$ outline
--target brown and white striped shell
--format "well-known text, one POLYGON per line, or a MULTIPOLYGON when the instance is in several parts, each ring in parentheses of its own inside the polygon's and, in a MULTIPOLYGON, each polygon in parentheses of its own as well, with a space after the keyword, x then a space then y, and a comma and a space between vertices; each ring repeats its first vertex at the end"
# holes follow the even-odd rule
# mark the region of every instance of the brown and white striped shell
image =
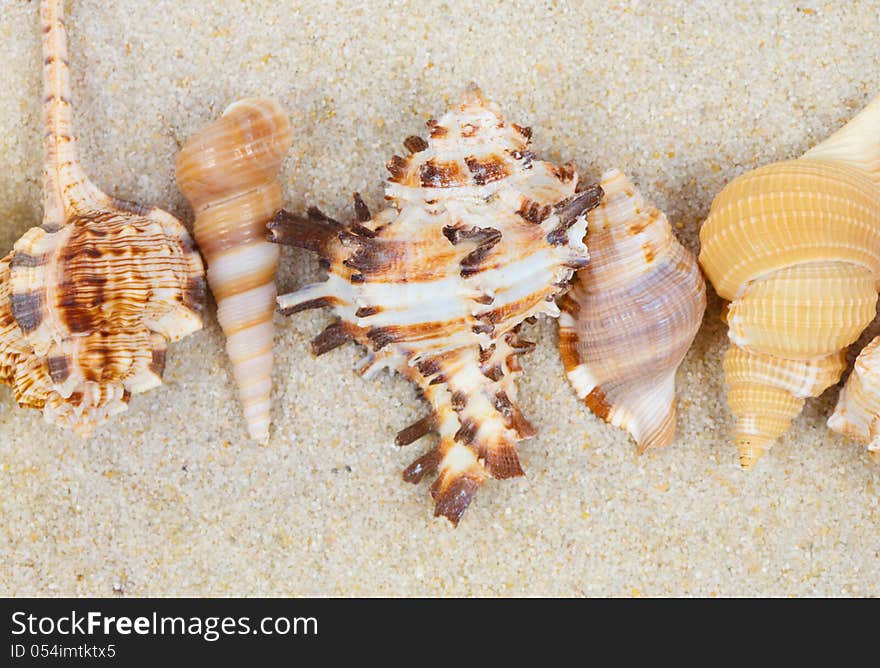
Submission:
POLYGON ((605 194, 601 205, 589 212, 587 242, 591 263, 577 272, 570 291, 562 298, 559 346, 566 372, 577 394, 596 415, 632 433, 640 451, 672 443, 675 431, 675 373, 699 329, 706 304, 705 286, 694 256, 677 241, 665 215, 644 198, 619 170, 614 169, 603 174, 600 184, 605 194))
POLYGON ((130 396, 161 384, 167 342, 176 340, 200 328, 204 287, 203 264, 181 222, 162 210, 118 200, 101 192, 83 172, 77 159, 71 125, 70 87, 61 1, 45 0, 40 8, 43 26, 45 152, 43 193, 44 217, 42 226, 31 228, 0 263, 0 381, 12 386, 16 400, 23 406, 41 409, 48 420, 87 435, 111 416, 126 409, 130 396))
POLYGON ((266 223, 281 206, 282 192, 276 175, 292 141, 292 133, 286 113, 273 100, 245 99, 232 104, 221 117, 190 138, 178 156, 176 172, 179 186, 195 211, 194 235, 208 265, 208 281, 218 305, 218 319, 227 338, 227 349, 251 438, 264 442, 268 440, 271 417, 271 378, 273 359, 273 319, 276 297, 275 278, 280 248, 266 240, 266 223))
POLYGON ((350 338, 370 349, 359 370, 366 375, 388 367, 415 381, 432 407, 432 414, 397 434, 397 444, 405 445, 434 430, 439 434, 439 444, 405 470, 404 479, 416 483, 426 475, 438 473, 432 488, 436 513, 456 523, 486 477, 503 478, 522 475, 515 443, 535 433, 517 406, 515 380, 521 370, 516 356, 532 346, 520 340, 516 331, 525 319, 541 315, 558 316, 555 299, 566 290, 574 270, 586 264, 585 212, 598 204, 602 190, 596 186, 578 193, 575 169, 537 160, 528 149, 531 130, 505 122, 496 106, 487 102, 476 87, 471 86, 460 103, 438 121, 429 121, 430 138, 410 137, 404 143, 412 155, 391 158, 386 196, 391 207, 372 217, 360 197, 355 195, 356 220, 345 226, 312 209, 306 219, 281 212, 269 227, 273 240, 318 252, 328 267, 328 280, 278 298, 281 309, 288 314, 312 307, 331 307, 339 319, 313 341, 313 351, 320 355, 350 338))

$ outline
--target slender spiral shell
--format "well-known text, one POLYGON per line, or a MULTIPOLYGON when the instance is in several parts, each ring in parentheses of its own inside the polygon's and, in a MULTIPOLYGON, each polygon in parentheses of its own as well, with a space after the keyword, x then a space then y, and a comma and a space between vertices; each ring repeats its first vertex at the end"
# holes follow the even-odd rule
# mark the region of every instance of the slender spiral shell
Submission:
POLYGON ((839 379, 845 367, 845 348, 856 340, 875 315, 880 264, 880 97, 844 128, 799 159, 771 164, 736 178, 715 199, 701 233, 700 263, 720 296, 730 302, 726 315, 732 347, 724 358, 730 408, 736 420, 735 437, 743 467, 753 466, 774 440, 787 431, 792 419, 800 413, 806 397, 816 396, 839 379))
POLYGON ((595 186, 578 193, 575 169, 538 161, 528 149, 531 130, 505 122, 496 106, 487 102, 476 87, 469 88, 463 100, 438 121, 429 121, 430 138, 410 137, 404 143, 412 154, 406 158, 394 156, 387 166, 391 174, 385 193, 391 206, 373 217, 357 194, 355 198, 356 220, 346 226, 311 208, 306 219, 282 212, 269 226, 273 240, 319 252, 328 267, 328 280, 279 298, 279 305, 288 315, 306 308, 330 307, 338 317, 312 344, 318 355, 352 339, 370 349, 359 370, 366 375, 388 367, 415 381, 434 412, 398 434, 397 443, 403 446, 434 430, 440 435, 437 446, 406 469, 404 479, 413 482, 437 473, 432 489, 436 513, 457 523, 477 489, 487 477, 502 478, 523 475, 515 443, 535 433, 517 406, 515 380, 521 371, 517 356, 532 347, 516 334, 524 320, 541 315, 558 316, 555 299, 566 290, 574 270, 586 264, 585 212, 598 204, 602 189, 595 186))
POLYGON ((43 187, 44 220, 42 226, 29 229, 0 264, 0 382, 11 385, 19 405, 41 409, 46 419, 87 435, 111 416, 126 409, 131 395, 161 385, 167 344, 201 328, 204 291, 203 264, 181 222, 159 209, 121 201, 103 193, 85 176, 77 159, 71 124, 70 85, 60 1, 44 0, 40 9, 43 25, 45 157, 43 187))
POLYGON ((195 211, 194 234, 208 265, 208 282, 218 304, 218 319, 227 338, 227 347, 251 439, 268 441, 271 418, 271 389, 273 326, 276 294, 275 277, 279 256, 278 246, 266 241, 266 223, 281 206, 282 194, 277 178, 281 163, 293 140, 287 114, 272 100, 246 99, 232 104, 220 118, 189 139, 179 155, 176 168, 178 184, 195 211))
POLYGON ((577 272, 570 291, 562 298, 559 346, 566 372, 577 394, 595 414, 614 425, 629 430, 641 450, 671 444, 675 431, 675 373, 699 329, 706 303, 705 286, 694 256, 677 241, 664 214, 643 198, 622 173, 615 169, 603 174, 600 184, 605 194, 599 207, 589 212, 587 242, 591 263, 577 272))
POLYGON ((853 370, 840 395, 834 412, 828 420, 828 425, 831 429, 868 446, 869 451, 874 460, 880 462, 880 337, 876 337, 861 351, 855 362, 853 370))

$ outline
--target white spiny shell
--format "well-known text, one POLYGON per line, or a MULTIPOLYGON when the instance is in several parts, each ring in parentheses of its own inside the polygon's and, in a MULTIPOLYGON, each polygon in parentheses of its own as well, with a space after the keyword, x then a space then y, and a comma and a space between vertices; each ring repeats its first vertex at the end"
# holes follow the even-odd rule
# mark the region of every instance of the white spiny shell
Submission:
POLYGON ((638 443, 639 451, 671 443, 675 430, 675 373, 699 329, 706 303, 705 288, 695 257, 676 240, 665 215, 644 199, 620 171, 614 169, 603 174, 600 183, 605 195, 599 207, 589 212, 587 242, 591 263, 577 272, 571 288, 561 302, 559 347, 569 380, 579 396, 595 414, 613 424, 628 430, 638 443))
POLYGON ((178 157, 176 172, 179 186, 190 202, 196 215, 194 234, 208 265, 208 281, 218 305, 218 319, 227 338, 227 347, 251 439, 268 441, 271 418, 271 378, 273 358, 273 318, 276 297, 275 278, 280 248, 266 240, 266 223, 281 206, 282 194, 277 178, 281 163, 291 144, 292 134, 287 115, 274 100, 244 99, 232 104, 220 118, 189 139, 178 157))
POLYGON ((721 297, 731 302, 727 314, 731 346, 724 363, 730 408, 736 420, 735 439, 743 467, 752 467, 774 440, 784 433, 801 410, 806 397, 817 395, 838 381, 845 367, 845 350, 875 317, 880 263, 880 96, 849 123, 800 159, 767 165, 736 178, 716 197, 701 231, 700 263, 721 297))
POLYGON ((355 198, 357 221, 345 227, 313 209, 305 219, 281 213, 269 227, 275 240, 319 252, 330 267, 327 281, 278 298, 285 313, 320 306, 330 306, 340 319, 316 339, 312 347, 318 355, 351 338, 371 349, 360 371, 366 374, 385 367, 396 370, 419 384, 434 413, 398 434, 398 444, 410 443, 431 430, 439 432, 439 445, 405 471, 405 479, 416 482, 429 472, 439 472, 433 487, 436 511, 456 523, 485 477, 505 478, 522 474, 514 443, 533 432, 516 405, 514 380, 520 369, 515 355, 528 348, 515 334, 522 321, 537 315, 558 316, 555 300, 566 288, 574 270, 586 263, 584 212, 597 204, 602 191, 596 186, 578 194, 575 169, 536 160, 528 150, 530 130, 505 122, 496 106, 486 102, 479 90, 472 86, 463 101, 437 122, 429 122, 430 138, 409 137, 404 144, 413 154, 406 159, 395 156, 387 166, 391 174, 385 195, 391 206, 372 218, 357 194, 355 198))
POLYGON ((41 409, 46 419, 87 435, 111 416, 126 409, 131 394, 142 392, 161 384, 167 342, 176 340, 200 328, 204 281, 203 265, 184 227, 171 215, 158 209, 124 202, 104 194, 85 176, 77 160, 71 126, 70 88, 64 27, 59 1, 43 0, 41 11, 43 26, 45 152, 43 195, 44 217, 42 226, 29 229, 0 264, 0 382, 11 385, 18 404, 41 409))
POLYGON ((840 394, 834 413, 828 420, 828 426, 833 430, 867 445, 871 454, 876 461, 880 461, 880 337, 876 337, 863 349, 857 358, 852 372, 840 394))

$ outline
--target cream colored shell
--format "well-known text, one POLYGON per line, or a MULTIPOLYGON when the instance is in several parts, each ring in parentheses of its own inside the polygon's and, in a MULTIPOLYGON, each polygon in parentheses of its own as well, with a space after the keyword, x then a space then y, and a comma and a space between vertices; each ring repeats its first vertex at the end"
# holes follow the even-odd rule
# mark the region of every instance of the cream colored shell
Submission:
POLYGON ((44 73, 44 134, 43 225, 29 229, 0 263, 0 382, 11 385, 18 404, 43 410, 44 418, 87 436, 113 415, 126 409, 131 396, 161 384, 167 344, 200 328, 204 294, 204 272, 202 262, 181 222, 160 209, 122 201, 101 192, 83 172, 77 158, 71 124, 71 93, 61 1, 43 0, 41 7, 44 73))
POLYGON ((591 262, 577 273, 570 290, 561 303, 559 348, 568 377, 578 395, 594 413, 612 424, 629 430, 641 451, 670 444, 675 434, 675 374, 700 326, 706 303, 705 286, 694 256, 676 240, 665 215, 644 198, 618 169, 606 172, 599 182, 605 194, 600 206, 588 213, 587 245, 591 262))
POLYGON ((876 461, 880 462, 880 337, 876 337, 862 350, 857 358, 852 372, 840 394, 834 413, 828 420, 828 425, 831 429, 868 446, 868 450, 876 461))
POLYGON ((277 178, 281 163, 292 142, 291 128, 285 112, 273 100, 245 99, 231 105, 222 116, 189 139, 178 157, 176 171, 178 183, 195 211, 194 234, 208 265, 208 281, 218 305, 218 319, 227 338, 227 348, 251 438, 264 442, 268 440, 271 417, 271 380, 273 356, 273 318, 276 294, 275 277, 279 256, 278 246, 266 241, 266 223, 281 206, 282 194, 277 178))
POLYGON ((800 413, 806 397, 816 396, 838 380, 845 367, 845 350, 874 318, 880 269, 880 177, 880 97, 848 125, 800 159, 772 164, 736 178, 716 197, 701 231, 700 263, 719 295, 730 302, 727 315, 731 345, 724 362, 730 408, 736 420, 734 435, 743 467, 751 467, 775 439, 787 431, 792 419, 800 413))

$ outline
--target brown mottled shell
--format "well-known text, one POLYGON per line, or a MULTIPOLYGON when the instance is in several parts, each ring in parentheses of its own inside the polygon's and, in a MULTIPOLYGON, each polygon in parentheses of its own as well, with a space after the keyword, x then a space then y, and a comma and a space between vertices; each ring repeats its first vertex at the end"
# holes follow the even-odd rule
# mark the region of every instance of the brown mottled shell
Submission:
POLYGON ((196 214, 194 233, 208 265, 208 281, 218 305, 218 319, 227 338, 227 347, 251 439, 268 441, 271 418, 271 387, 273 327, 276 294, 275 278, 280 248, 266 240, 266 223, 281 206, 282 194, 277 175, 282 161, 292 142, 291 128, 285 112, 273 100, 245 99, 232 104, 221 117, 189 139, 178 157, 176 172, 179 186, 190 202, 196 214))
POLYGON ((670 444, 675 434, 675 374, 699 329, 706 304, 705 286, 694 256, 677 241, 665 215, 644 198, 618 169, 603 173, 600 184, 605 194, 601 205, 588 214, 587 244, 591 263, 577 272, 571 289, 561 301, 559 346, 566 372, 578 395, 596 415, 613 424, 629 430, 641 451, 670 444))
POLYGON ((403 446, 432 431, 439 433, 439 444, 405 471, 405 479, 415 482, 430 474, 438 474, 432 489, 436 513, 457 523, 476 490, 487 477, 505 478, 522 474, 515 443, 535 433, 516 405, 515 379, 520 372, 517 355, 531 348, 516 333, 523 320, 540 315, 558 316, 555 299, 566 290, 574 270, 586 264, 585 212, 597 205, 602 191, 597 186, 578 193, 575 169, 536 160, 528 149, 531 130, 505 122, 499 111, 473 86, 460 103, 438 121, 429 122, 430 138, 411 137, 404 142, 411 156, 391 158, 386 198, 392 206, 372 217, 359 196, 355 196, 356 220, 346 226, 312 209, 306 219, 282 213, 269 225, 273 240, 317 251, 330 269, 327 281, 278 298, 286 314, 313 307, 329 306, 340 318, 312 343, 318 355, 352 338, 370 350, 359 371, 368 375, 385 367, 400 372, 418 384, 434 413, 401 432, 396 441, 403 446))
POLYGON ((204 286, 203 265, 184 227, 171 215, 158 209, 124 202, 104 194, 87 179, 76 158, 71 127, 69 72, 60 3, 47 0, 42 3, 45 103, 44 223, 27 231, 0 265, 0 381, 11 385, 20 405, 42 409, 46 418, 86 436, 113 414, 125 410, 131 395, 160 385, 165 361, 166 344, 200 328, 204 286))

